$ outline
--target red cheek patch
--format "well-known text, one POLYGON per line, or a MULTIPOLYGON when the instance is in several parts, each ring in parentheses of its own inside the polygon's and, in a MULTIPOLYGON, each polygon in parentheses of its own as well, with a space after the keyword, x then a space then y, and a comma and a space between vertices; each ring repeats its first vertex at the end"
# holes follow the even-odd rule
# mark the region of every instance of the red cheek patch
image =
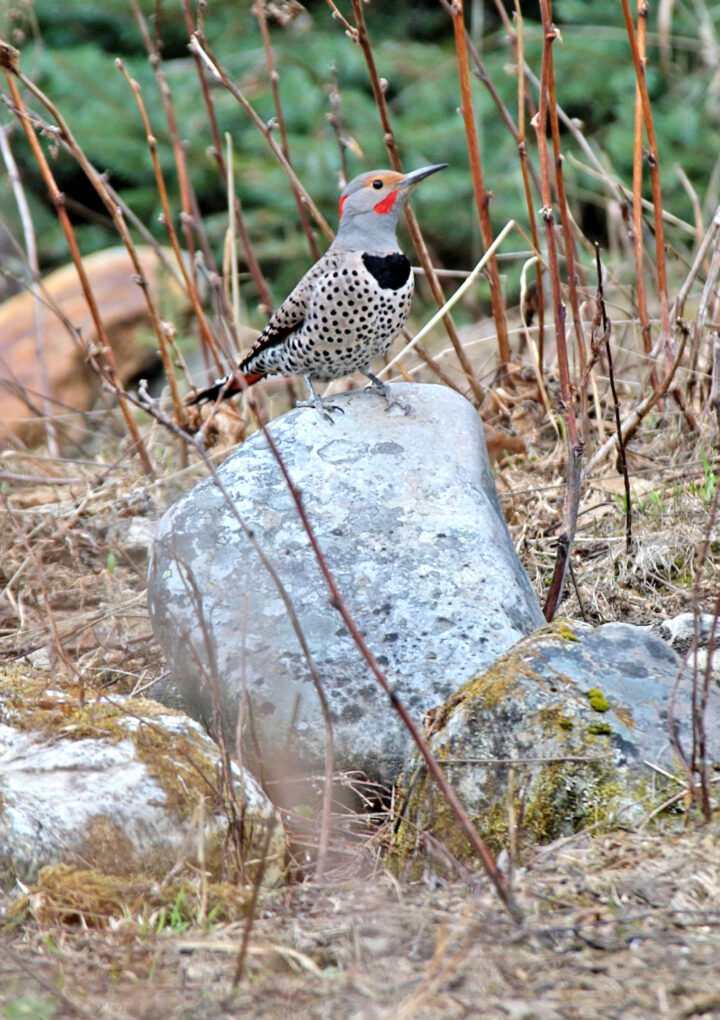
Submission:
POLYGON ((397 190, 392 190, 381 202, 374 206, 374 211, 380 214, 386 214, 390 212, 394 205, 398 196, 397 190))
POLYGON ((346 195, 341 197, 339 201, 339 217, 342 218, 343 208, 346 200, 348 196, 346 195))

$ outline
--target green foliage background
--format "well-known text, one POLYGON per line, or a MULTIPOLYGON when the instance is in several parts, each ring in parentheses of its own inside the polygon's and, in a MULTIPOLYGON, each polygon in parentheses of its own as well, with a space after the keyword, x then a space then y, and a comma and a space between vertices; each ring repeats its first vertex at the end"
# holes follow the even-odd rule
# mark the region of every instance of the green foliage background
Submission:
MULTIPOLYGON (((171 149, 153 76, 127 0, 3 1, 1 35, 22 50, 22 64, 63 112, 82 147, 159 239, 163 237, 149 155, 135 102, 114 62, 118 55, 142 86, 169 185, 175 182, 171 149)), ((462 123, 450 18, 438 2, 397 2, 390 7, 375 0, 366 9, 379 72, 388 80, 391 112, 406 168, 447 160, 450 170, 428 181, 416 203, 433 252, 446 266, 468 268, 478 251, 477 226, 462 123)), ((339 151, 327 117, 332 65, 337 65, 345 127, 363 154, 349 157, 351 174, 388 164, 362 54, 332 18, 327 4, 315 0, 301 17, 286 27, 270 24, 293 166, 333 224, 338 193, 339 151)), ((698 193, 707 219, 718 200, 720 95, 715 9, 697 3, 675 6, 670 61, 661 67, 657 46, 656 4, 650 4, 648 77, 658 133, 666 208, 691 222, 692 204, 674 169, 682 166, 698 193)), ((568 113, 583 123, 585 134, 610 169, 627 185, 631 182, 634 78, 619 0, 556 0, 552 10, 563 37, 555 46, 558 98, 568 113)), ((289 187, 263 139, 228 93, 213 89, 221 131, 231 131, 236 149, 236 179, 250 234, 277 300, 283 297, 307 265, 310 257, 289 187)), ((199 204, 219 252, 226 223, 224 187, 209 151, 210 135, 179 1, 164 0, 160 29, 166 74, 172 90, 199 204)), ((250 3, 210 0, 205 18, 205 34, 227 70, 266 120, 275 115, 261 37, 250 3)), ((516 147, 483 86, 476 80, 474 89, 487 187, 493 192, 491 211, 497 230, 511 217, 526 221, 516 147)), ((73 160, 46 141, 60 185, 68 195, 84 252, 117 242, 113 229, 73 160)), ((517 104, 513 55, 493 3, 467 3, 477 43, 489 73, 514 117, 517 104)), ((19 129, 10 137, 32 204, 45 269, 68 260, 65 245, 36 168, 19 129)), ((605 240, 607 195, 602 185, 567 159, 564 169, 575 215, 591 239, 605 240)), ((527 60, 539 76, 541 39, 537 3, 523 1, 527 60)), ((0 179, 0 215, 8 235, 20 238, 20 228, 8 180, 0 179)), ((562 141, 567 155, 581 155, 567 133, 562 141)), ((5 266, 15 266, 13 252, 7 249, 5 266)), ((143 11, 151 15, 155 2, 142 2, 143 11)), ((535 133, 527 127, 533 159, 535 133)), ((246 284, 246 295, 253 304, 252 283, 246 284)))

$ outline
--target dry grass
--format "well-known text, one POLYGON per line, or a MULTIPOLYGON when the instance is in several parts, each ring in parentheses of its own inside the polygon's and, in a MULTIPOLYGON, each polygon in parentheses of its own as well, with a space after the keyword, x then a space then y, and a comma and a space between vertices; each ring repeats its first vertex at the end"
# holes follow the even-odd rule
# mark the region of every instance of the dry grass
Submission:
MULTIPOLYGON (((419 884, 387 873, 381 852, 387 838, 379 790, 347 778, 376 814, 363 817, 336 808, 326 884, 304 884, 318 833, 302 816, 288 819, 294 828, 294 883, 261 896, 250 940, 244 979, 233 992, 233 978, 244 921, 221 922, 246 907, 233 905, 231 890, 218 890, 212 922, 194 908, 196 878, 183 876, 183 910, 173 912, 177 885, 169 881, 158 897, 143 889, 98 886, 106 897, 95 902, 91 883, 68 901, 64 887, 36 890, 0 940, 0 1004, 13 1016, 195 1017, 220 1017, 245 1012, 270 1019, 292 1008, 301 1016, 450 1018, 468 1015, 483 1001, 483 1017, 584 1018, 714 1015, 713 965, 720 946, 716 828, 657 832, 584 835, 556 847, 533 850, 514 879, 515 894, 527 914, 524 928, 516 930, 481 877, 449 885, 433 874, 431 862, 419 884)), ((82 682, 87 689, 151 694, 164 666, 149 629, 144 593, 143 527, 199 475, 200 466, 173 467, 178 448, 158 429, 148 447, 168 472, 161 481, 149 482, 131 459, 117 463, 124 440, 104 440, 93 461, 53 465, 43 452, 6 455, 4 468, 38 481, 12 487, 2 512, 4 606, 0 652, 23 672, 55 686, 82 682), (47 475, 60 472, 73 483, 53 486, 47 475)), ((619 476, 610 464, 584 489, 573 561, 577 592, 571 587, 563 612, 597 621, 619 619, 645 624, 694 606, 692 580, 712 509, 700 436, 687 433, 681 419, 667 415, 638 435, 632 447, 641 469, 634 473, 636 551, 628 558, 624 548, 624 519, 618 505, 619 476)), ((529 456, 514 456, 497 466, 497 484, 513 538, 540 597, 552 566, 553 544, 563 493, 563 451, 551 428, 538 426, 528 411, 529 456)), ((709 609, 717 588, 718 546, 708 559, 697 594, 699 607, 709 609)))
POLYGON ((522 930, 513 926, 484 882, 443 884, 428 871, 424 881, 407 884, 380 870, 370 880, 285 889, 265 896, 253 931, 245 980, 233 992, 232 981, 242 924, 214 924, 204 930, 139 932, 126 922, 110 933, 32 924, 0 942, 0 1007, 24 1001, 29 1012, 8 1012, 6 1016, 101 1016, 137 1020, 163 1015, 173 1020, 202 1016, 205 1020, 238 1015, 275 1019, 290 1010, 303 1017, 440 1020, 462 1017, 586 1020, 712 1017, 720 1010, 716 960, 720 947, 720 875, 717 852, 718 831, 714 828, 685 834, 581 836, 538 851, 516 877, 515 889, 528 918, 522 930))

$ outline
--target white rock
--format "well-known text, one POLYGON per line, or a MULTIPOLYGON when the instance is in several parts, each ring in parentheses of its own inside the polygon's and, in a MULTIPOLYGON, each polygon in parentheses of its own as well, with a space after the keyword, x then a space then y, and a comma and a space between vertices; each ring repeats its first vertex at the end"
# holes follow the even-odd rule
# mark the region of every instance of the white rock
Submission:
MULTIPOLYGON (((112 704, 90 697, 82 708, 75 696, 15 680, 4 682, 0 691, 0 887, 11 888, 16 878, 32 883, 43 866, 62 863, 120 875, 132 874, 163 878, 182 854, 195 860, 201 836, 199 818, 203 819, 206 866, 217 870, 227 826, 217 795, 220 750, 196 722, 146 699, 113 698, 112 704), (201 800, 205 802, 202 813, 196 811, 201 800)), ((255 857, 264 845, 267 824, 276 821, 273 807, 251 775, 233 767, 237 802, 245 804, 247 858, 255 857)), ((275 874, 282 863, 283 834, 278 822, 271 844, 275 874)))
MULTIPOLYGON (((416 719, 449 696, 473 668, 490 664, 503 651, 544 622, 537 600, 515 553, 495 491, 480 419, 470 404, 454 391, 439 386, 404 385, 393 388, 414 408, 410 416, 388 412, 376 393, 356 392, 332 398, 345 410, 330 423, 312 409, 297 409, 271 423, 271 433, 294 482, 301 491, 311 524, 348 608, 388 678, 416 719)), ((212 673, 216 678, 216 705, 232 733, 243 688, 247 690, 254 737, 267 771, 283 774, 292 761, 317 768, 324 758, 325 738, 321 710, 308 668, 279 593, 212 479, 206 479, 173 506, 157 526, 148 582, 152 624, 191 713, 213 718, 212 673), (209 666, 208 647, 216 661, 209 666)), ((220 476, 236 508, 274 564, 292 600, 332 709, 337 765, 392 781, 409 745, 407 735, 336 612, 283 477, 263 435, 257 433, 220 467, 220 476)))

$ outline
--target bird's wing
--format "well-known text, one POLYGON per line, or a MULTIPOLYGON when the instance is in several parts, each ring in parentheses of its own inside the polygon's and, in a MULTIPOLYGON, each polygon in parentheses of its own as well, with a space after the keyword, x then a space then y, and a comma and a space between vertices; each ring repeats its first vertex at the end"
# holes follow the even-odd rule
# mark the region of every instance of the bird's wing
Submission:
POLYGON ((251 364, 253 359, 262 352, 280 344, 294 331, 302 325, 312 293, 318 280, 327 272, 336 268, 335 257, 326 255, 308 270, 290 294, 275 311, 253 345, 239 365, 240 371, 245 371, 251 364))

